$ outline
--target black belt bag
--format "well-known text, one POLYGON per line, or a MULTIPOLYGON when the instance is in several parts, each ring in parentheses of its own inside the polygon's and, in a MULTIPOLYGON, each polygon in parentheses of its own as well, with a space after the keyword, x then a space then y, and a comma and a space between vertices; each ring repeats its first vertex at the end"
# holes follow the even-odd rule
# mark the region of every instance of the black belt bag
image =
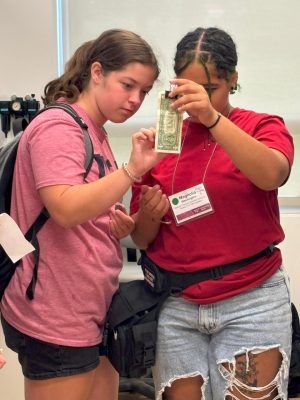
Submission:
POLYGON ((231 263, 209 268, 198 271, 186 273, 180 273, 172 272, 162 269, 149 258, 144 251, 141 251, 141 257, 138 263, 141 265, 146 283, 153 292, 158 293, 167 292, 174 295, 179 293, 188 286, 208 280, 216 280, 221 278, 225 275, 243 267, 265 256, 269 257, 274 253, 275 246, 272 244, 260 252, 250 257, 231 263))
POLYGON ((103 344, 106 348, 108 358, 121 377, 137 378, 145 374, 148 368, 153 366, 155 362, 158 317, 161 306, 169 295, 176 295, 186 287, 195 283, 211 279, 217 279, 262 257, 271 255, 275 249, 273 245, 253 256, 235 263, 220 266, 191 273, 172 273, 164 270, 151 261, 142 250, 140 262, 146 279, 127 282, 121 282, 118 290, 113 297, 107 316, 103 339, 103 344))

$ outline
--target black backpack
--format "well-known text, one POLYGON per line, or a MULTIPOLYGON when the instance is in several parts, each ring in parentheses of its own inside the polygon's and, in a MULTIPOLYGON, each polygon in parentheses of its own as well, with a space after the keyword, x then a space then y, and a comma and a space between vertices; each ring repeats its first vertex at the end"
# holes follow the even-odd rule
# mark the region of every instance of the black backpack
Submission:
MULTIPOLYGON (((19 119, 18 124, 21 128, 21 132, 14 131, 15 136, 12 140, 5 144, 0 148, 0 214, 5 213, 10 214, 11 195, 12 189, 13 174, 19 142, 23 132, 29 123, 24 119, 19 119)), ((39 215, 25 234, 25 238, 33 245, 35 249, 33 253, 35 262, 32 278, 26 292, 27 297, 31 300, 34 298, 34 291, 37 279, 39 252, 39 246, 37 238, 37 234, 49 217, 47 210, 43 208, 39 215)), ((84 166, 86 171, 85 178, 89 173, 94 157, 93 145, 89 135, 87 125, 70 105, 57 103, 46 107, 38 112, 35 116, 52 108, 58 108, 63 110, 73 117, 75 121, 79 124, 82 129, 84 140, 86 154, 84 166)), ((0 244, 0 300, 16 269, 18 262, 13 263, 0 244)))

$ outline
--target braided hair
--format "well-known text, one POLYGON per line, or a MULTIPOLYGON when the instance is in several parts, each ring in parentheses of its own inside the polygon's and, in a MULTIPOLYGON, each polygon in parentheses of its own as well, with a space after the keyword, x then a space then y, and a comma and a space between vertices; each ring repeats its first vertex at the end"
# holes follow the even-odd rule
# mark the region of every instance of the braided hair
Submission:
POLYGON ((235 44, 229 34, 222 30, 214 27, 204 28, 199 27, 192 31, 187 33, 180 41, 177 46, 174 61, 174 70, 177 76, 185 70, 189 65, 195 61, 197 61, 201 63, 207 71, 206 63, 212 63, 215 67, 219 78, 228 80, 233 73, 235 72, 238 58, 235 44))

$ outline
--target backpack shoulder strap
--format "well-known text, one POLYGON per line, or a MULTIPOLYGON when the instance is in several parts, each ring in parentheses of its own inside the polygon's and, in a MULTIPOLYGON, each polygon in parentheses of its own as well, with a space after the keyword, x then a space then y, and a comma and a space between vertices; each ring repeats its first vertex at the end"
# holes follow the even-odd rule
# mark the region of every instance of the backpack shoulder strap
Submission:
POLYGON ((33 245, 35 249, 33 253, 34 259, 34 266, 31 280, 26 290, 27 297, 31 300, 34 298, 34 294, 35 288, 37 281, 38 270, 38 266, 40 251, 39 243, 37 237, 38 233, 50 216, 46 208, 44 207, 39 215, 25 234, 25 238, 33 245))
POLYGON ((93 145, 88 131, 88 127, 83 118, 78 115, 74 109, 74 108, 67 104, 63 103, 54 103, 47 106, 39 111, 35 116, 35 117, 40 114, 50 109, 61 109, 68 113, 78 124, 82 129, 84 140, 85 150, 86 154, 84 166, 86 171, 84 175, 85 179, 88 174, 90 170, 93 161, 94 153, 93 145))
MULTIPOLYGON (((26 292, 27 297, 31 300, 34 298, 34 293, 37 280, 38 273, 39 251, 39 244, 37 238, 37 234, 43 226, 49 217, 48 211, 44 207, 39 215, 28 230, 25 235, 26 239, 30 241, 35 248, 34 255, 34 265, 32 277, 31 281, 28 286, 26 292)), ((86 154, 84 166, 85 168, 85 172, 84 177, 88 176, 93 160, 94 154, 93 145, 90 136, 88 132, 88 126, 84 121, 76 112, 70 105, 62 103, 55 103, 44 108, 39 111, 34 117, 52 108, 61 109, 68 113, 78 124, 82 129, 86 154)))
POLYGON ((15 118, 12 123, 12 125, 13 135, 16 136, 21 132, 22 132, 25 130, 29 123, 26 118, 15 118))

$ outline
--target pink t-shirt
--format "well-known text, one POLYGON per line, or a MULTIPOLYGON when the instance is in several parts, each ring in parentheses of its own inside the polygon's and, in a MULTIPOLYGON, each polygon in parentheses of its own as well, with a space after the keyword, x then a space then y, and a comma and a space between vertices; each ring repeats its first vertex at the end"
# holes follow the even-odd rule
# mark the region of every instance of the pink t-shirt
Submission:
MULTIPOLYGON (((109 234, 109 211, 92 220, 67 230, 59 226, 50 218, 38 234, 40 253, 38 276, 34 299, 30 301, 24 293, 32 277, 33 261, 32 255, 26 256, 16 271, 3 297, 1 311, 8 322, 22 332, 37 339, 62 345, 77 346, 90 346, 101 342, 104 319, 113 294, 118 286, 118 278, 122 265, 122 258, 119 241, 109 234)), ((50 109, 35 118, 23 135, 20 142, 15 170, 12 200, 12 215, 25 233, 43 207, 37 189, 52 185, 75 185, 83 183, 85 152, 81 127, 64 110, 50 109)), ((94 153, 104 156, 105 174, 109 173, 117 168, 104 131, 97 126, 78 105, 73 106, 86 123, 94 146, 94 153)), ((95 160, 85 181, 90 182, 99 179, 99 170, 95 160)), ((101 202, 101 198, 95 198, 94 201, 101 202)))
MULTIPOLYGON (((260 189, 253 184, 242 174, 222 148, 208 139, 209 132, 202 124, 189 123, 187 119, 184 123, 184 141, 181 155, 169 155, 162 159, 143 179, 142 183, 151 186, 159 184, 164 194, 171 195, 204 182, 206 190, 214 211, 213 213, 177 226, 170 209, 165 219, 173 220, 171 225, 161 225, 158 235, 148 248, 147 253, 152 260, 166 270, 178 272, 190 272, 234 262, 251 256, 263 250, 273 243, 278 244, 284 239, 284 233, 280 225, 279 210, 277 198, 277 190, 265 191, 260 189)), ((222 300, 242 292, 261 283, 276 271, 281 264, 281 255, 278 249, 271 258, 265 257, 218 280, 211 280, 190 286, 183 292, 186 298, 195 302, 205 304, 222 300)), ((292 166, 293 160, 293 141, 281 118, 236 108, 230 113, 230 120, 249 134, 269 147, 276 149, 283 153, 292 166)), ((140 190, 140 185, 134 185, 131 213, 137 212, 140 190)))

